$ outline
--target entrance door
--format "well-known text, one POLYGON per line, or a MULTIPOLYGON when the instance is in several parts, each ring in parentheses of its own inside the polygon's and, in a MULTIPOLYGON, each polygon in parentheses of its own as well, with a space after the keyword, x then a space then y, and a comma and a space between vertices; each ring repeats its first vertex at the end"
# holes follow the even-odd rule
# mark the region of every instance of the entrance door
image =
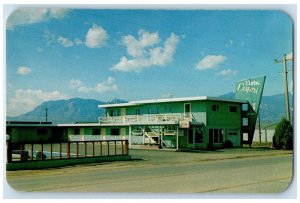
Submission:
POLYGON ((185 103, 184 106, 184 117, 191 117, 191 104, 189 103, 185 103))

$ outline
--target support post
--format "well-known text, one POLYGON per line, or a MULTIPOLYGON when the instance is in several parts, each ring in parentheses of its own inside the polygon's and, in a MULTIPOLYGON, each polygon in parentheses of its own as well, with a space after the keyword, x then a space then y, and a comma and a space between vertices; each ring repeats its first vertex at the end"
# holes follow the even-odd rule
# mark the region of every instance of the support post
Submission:
POLYGON ((11 163, 12 161, 12 145, 10 140, 8 140, 7 143, 7 163, 11 163))
POLYGON ((145 127, 144 125, 142 130, 143 140, 143 146, 145 143, 145 127))
POLYGON ((23 150, 23 145, 21 143, 20 148, 20 161, 22 161, 22 160, 23 152, 22 154, 23 150))
POLYGON ((53 148, 52 150, 52 141, 50 144, 50 158, 52 161, 53 156, 52 155, 53 148))
POLYGON ((267 129, 265 127, 265 143, 267 143, 267 129))
POLYGON ((129 141, 128 139, 129 144, 129 148, 131 148, 132 137, 131 136, 131 126, 129 126, 129 141))
POLYGON ((68 142, 67 145, 67 157, 69 160, 70 156, 70 142, 68 142))
POLYGON ((94 140, 92 143, 92 156, 93 158, 95 154, 94 149, 94 140))
POLYGON ((60 141, 59 146, 59 153, 60 151, 59 155, 59 159, 61 159, 62 151, 62 143, 60 141))
POLYGON ((78 158, 79 148, 78 144, 79 145, 78 141, 77 140, 76 145, 76 158, 78 158))
POLYGON ((100 156, 102 156, 102 141, 100 141, 100 156))
POLYGON ((33 143, 31 143, 31 162, 33 159, 33 143))
POLYGON ((277 61, 279 60, 275 59, 275 63, 282 62, 283 64, 284 71, 283 69, 284 83, 285 94, 286 104, 286 114, 287 118, 286 118, 289 122, 290 120, 289 102, 288 87, 287 75, 286 62, 290 60, 294 60, 291 58, 292 59, 288 59, 287 60, 286 55, 285 53, 282 59, 282 61, 277 61))
POLYGON ((176 127, 176 149, 178 152, 179 148, 179 135, 178 124, 176 127))
POLYGON ((109 141, 107 141, 107 156, 109 156, 109 141))

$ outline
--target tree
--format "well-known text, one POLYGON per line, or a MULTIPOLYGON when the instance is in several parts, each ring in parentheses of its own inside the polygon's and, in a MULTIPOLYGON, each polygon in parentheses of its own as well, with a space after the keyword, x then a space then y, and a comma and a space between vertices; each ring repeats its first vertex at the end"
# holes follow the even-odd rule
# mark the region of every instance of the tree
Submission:
POLYGON ((277 124, 273 138, 273 147, 276 149, 293 149, 293 131, 291 123, 284 118, 277 124))

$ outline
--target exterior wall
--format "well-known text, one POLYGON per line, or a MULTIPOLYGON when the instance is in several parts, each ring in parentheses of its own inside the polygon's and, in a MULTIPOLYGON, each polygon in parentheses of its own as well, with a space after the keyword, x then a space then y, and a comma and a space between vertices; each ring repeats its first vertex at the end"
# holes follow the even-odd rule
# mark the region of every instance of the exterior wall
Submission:
POLYGON ((119 112, 119 116, 121 113, 122 109, 126 108, 126 115, 137 115, 137 109, 139 109, 141 115, 142 114, 155 114, 176 113, 184 113, 184 105, 185 103, 189 103, 191 104, 192 112, 205 112, 206 110, 206 101, 190 101, 185 102, 167 102, 155 104, 143 104, 134 106, 122 107, 110 107, 106 108, 107 112, 110 112, 110 110, 115 110, 119 112))
MULTIPOLYGON (((207 134, 206 139, 209 138, 209 129, 222 129, 223 131, 223 144, 226 140, 230 140, 233 144, 233 146, 240 146, 242 145, 241 138, 241 128, 242 124, 241 111, 241 104, 237 103, 227 103, 215 101, 208 101, 207 110, 207 117, 206 136, 207 134), (236 112, 230 112, 229 108, 231 107, 236 108, 236 112), (215 111, 213 109, 213 105, 217 105, 219 110, 215 111)), ((214 147, 224 147, 220 144, 215 144, 214 142, 214 147)), ((210 140, 206 140, 207 144, 210 140)))
MULTIPOLYGON (((184 115, 185 111, 185 104, 191 104, 191 113, 192 117, 191 119, 192 125, 188 129, 180 128, 179 139, 179 148, 204 149, 211 148, 222 148, 225 141, 230 140, 233 144, 233 146, 242 146, 242 114, 241 103, 224 101, 210 100, 200 100, 198 101, 191 101, 169 102, 150 104, 146 104, 124 107, 112 107, 107 108, 108 113, 112 110, 115 111, 122 112, 122 115, 131 115, 155 114, 178 113, 184 115), (201 128, 203 136, 202 142, 191 140, 191 137, 196 135, 197 128, 201 128), (217 106, 217 110, 213 109, 213 105, 217 106), (215 139, 215 135, 219 136, 221 138, 215 139)), ((175 136, 164 136, 164 140, 171 146, 173 146, 175 136)), ((133 139, 137 143, 138 136, 133 139)), ((177 124, 173 125, 177 127, 177 124)), ((175 143, 176 145, 176 138, 175 143)))
POLYGON ((31 142, 48 141, 52 139, 52 130, 54 130, 50 127, 9 127, 7 127, 12 129, 8 131, 12 132, 11 133, 10 136, 10 139, 12 143, 25 142, 31 142))

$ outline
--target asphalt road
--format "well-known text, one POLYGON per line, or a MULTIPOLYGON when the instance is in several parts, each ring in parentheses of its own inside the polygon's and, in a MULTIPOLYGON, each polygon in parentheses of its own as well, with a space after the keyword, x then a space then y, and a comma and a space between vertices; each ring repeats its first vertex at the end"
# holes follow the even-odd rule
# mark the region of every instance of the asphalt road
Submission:
POLYGON ((293 176, 293 154, 289 151, 280 151, 260 149, 233 149, 231 150, 222 150, 211 152, 202 152, 198 153, 165 151, 133 150, 130 151, 134 160, 127 162, 99 163, 99 164, 80 165, 55 169, 16 171, 10 171, 6 172, 6 179, 11 188, 5 190, 14 193, 17 199, 19 194, 32 196, 44 194, 49 197, 54 194, 58 194, 71 195, 75 197, 80 194, 84 195, 93 193, 97 197, 101 197, 101 194, 129 194, 133 195, 148 194, 212 194, 270 194, 268 193, 278 194, 288 188, 293 176), (17 193, 22 191, 30 193, 17 193), (42 193, 31 193, 33 192, 44 192, 42 193))

